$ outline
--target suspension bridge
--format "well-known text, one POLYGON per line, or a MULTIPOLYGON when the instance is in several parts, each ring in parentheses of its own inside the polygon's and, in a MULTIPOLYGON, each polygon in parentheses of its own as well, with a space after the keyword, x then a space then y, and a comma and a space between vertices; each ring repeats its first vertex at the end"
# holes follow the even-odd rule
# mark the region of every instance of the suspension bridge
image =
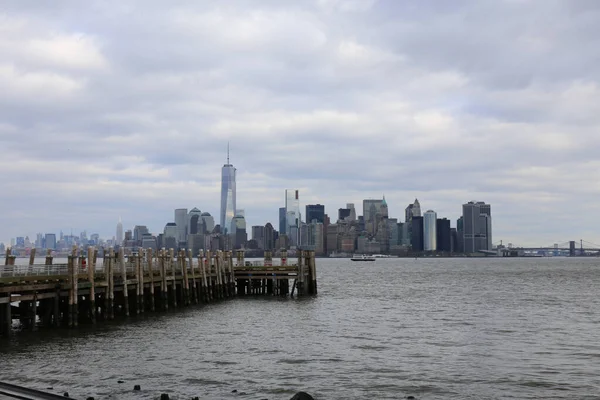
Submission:
POLYGON ((517 252, 521 255, 532 254, 549 255, 560 256, 558 255, 573 256, 581 256, 600 255, 600 245, 583 239, 578 240, 558 241, 552 244, 541 246, 522 246, 513 243, 509 243, 505 246, 502 241, 494 243, 494 247, 506 252, 517 252))

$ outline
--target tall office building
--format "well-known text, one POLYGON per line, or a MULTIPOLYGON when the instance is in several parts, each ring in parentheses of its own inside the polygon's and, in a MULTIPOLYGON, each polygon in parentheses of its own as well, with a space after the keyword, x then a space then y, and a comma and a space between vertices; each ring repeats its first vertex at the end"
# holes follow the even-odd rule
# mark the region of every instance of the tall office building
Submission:
POLYGON ((204 231, 199 233, 212 233, 215 227, 215 223, 214 219, 209 212, 205 212, 201 214, 201 217, 204 231))
POLYGON ((412 216, 412 225, 411 242, 412 250, 415 252, 420 252, 424 250, 424 222, 422 216, 412 216))
POLYGON ((423 246, 425 251, 437 251, 437 214, 433 210, 429 210, 424 213, 423 220, 423 246))
POLYGON ((236 206, 236 170, 230 162, 229 159, 229 145, 228 143, 227 152, 227 163, 222 168, 221 202, 220 219, 221 232, 226 234, 230 232, 232 228, 232 221, 235 216, 236 206))
POLYGON ((350 216, 351 210, 347 208, 339 208, 338 211, 338 221, 344 221, 350 218, 350 216))
POLYGON ((241 248, 246 245, 247 239, 246 222, 242 212, 235 216, 232 221, 232 230, 230 234, 233 246, 237 249, 241 248))
POLYGON ((52 250, 56 249, 56 234, 52 233, 48 233, 46 234, 45 235, 45 248, 48 249, 52 249, 52 250))
POLYGON ((186 241, 187 225, 188 216, 188 212, 187 208, 183 208, 179 209, 175 209, 174 214, 174 218, 177 229, 176 239, 178 244, 186 241))
POLYGON ((437 250, 441 252, 450 252, 453 250, 452 241, 452 235, 450 226, 450 222, 446 217, 441 219, 437 219, 437 225, 436 229, 437 239, 437 250))
POLYGON ((281 207, 280 209, 279 207, 279 234, 286 234, 286 209, 285 207, 281 207))
POLYGON ((483 250, 492 250, 491 206, 482 202, 471 201, 463 205, 463 226, 464 252, 469 253, 474 253, 483 250))
POLYGON ((383 219, 388 217, 388 209, 385 197, 381 200, 367 199, 363 200, 363 214, 365 226, 365 230, 372 235, 376 235, 379 224, 383 219))
POLYGON ((149 233, 147 226, 143 225, 137 225, 134 227, 133 234, 133 240, 137 243, 141 243, 142 237, 144 234, 149 233))
POLYGON ((346 208, 350 210, 350 214, 347 218, 351 221, 356 221, 357 217, 355 207, 353 203, 347 203, 346 208))
POLYGON ((175 222, 171 222, 166 224, 163 232, 163 241, 162 246, 168 249, 172 248, 176 250, 178 247, 177 239, 178 233, 178 228, 175 222))
POLYGON ((324 209, 324 205, 318 204, 314 204, 316 205, 306 205, 306 210, 305 219, 307 224, 309 224, 314 220, 316 220, 321 223, 324 223, 325 215, 324 209))
POLYGON ((187 220, 186 227, 187 227, 186 232, 187 235, 193 234, 204 233, 199 231, 202 229, 202 217, 201 219, 202 213, 198 208, 194 207, 194 208, 190 210, 187 216, 187 220))
POLYGON ((275 246, 275 231, 271 223, 267 223, 265 226, 264 233, 264 250, 270 251, 274 250, 275 246))
POLYGON ((116 229, 116 243, 121 246, 124 239, 123 226, 122 221, 120 216, 119 219, 116 229))
POLYGON ((299 190, 295 189, 286 189, 285 192, 286 224, 286 233, 289 239, 291 246, 300 246, 300 232, 299 232, 301 220, 299 201, 299 190))
POLYGON ((252 240, 256 240, 259 249, 264 249, 265 237, 265 226, 258 225, 260 226, 252 226, 251 232, 252 234, 252 240))

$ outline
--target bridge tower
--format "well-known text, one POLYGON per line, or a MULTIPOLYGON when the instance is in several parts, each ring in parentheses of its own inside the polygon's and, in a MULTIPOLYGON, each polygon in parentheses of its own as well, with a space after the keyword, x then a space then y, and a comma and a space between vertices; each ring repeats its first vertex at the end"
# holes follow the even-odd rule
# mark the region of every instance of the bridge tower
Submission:
POLYGON ((575 256, 575 241, 570 241, 569 244, 569 254, 571 257, 575 256))

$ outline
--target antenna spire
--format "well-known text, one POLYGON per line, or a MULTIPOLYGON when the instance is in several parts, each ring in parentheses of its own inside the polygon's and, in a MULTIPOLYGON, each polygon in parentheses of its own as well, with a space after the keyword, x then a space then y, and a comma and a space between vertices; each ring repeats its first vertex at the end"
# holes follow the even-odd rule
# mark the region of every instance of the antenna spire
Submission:
POLYGON ((227 162, 228 166, 230 164, 229 159, 230 159, 229 154, 229 141, 227 144, 227 162))

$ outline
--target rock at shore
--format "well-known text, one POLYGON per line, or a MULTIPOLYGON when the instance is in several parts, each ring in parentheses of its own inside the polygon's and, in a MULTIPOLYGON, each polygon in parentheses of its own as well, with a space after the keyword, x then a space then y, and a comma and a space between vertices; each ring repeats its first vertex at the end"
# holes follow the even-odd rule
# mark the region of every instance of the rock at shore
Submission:
POLYGON ((315 400, 311 395, 305 392, 299 392, 295 394, 290 400, 315 400))

